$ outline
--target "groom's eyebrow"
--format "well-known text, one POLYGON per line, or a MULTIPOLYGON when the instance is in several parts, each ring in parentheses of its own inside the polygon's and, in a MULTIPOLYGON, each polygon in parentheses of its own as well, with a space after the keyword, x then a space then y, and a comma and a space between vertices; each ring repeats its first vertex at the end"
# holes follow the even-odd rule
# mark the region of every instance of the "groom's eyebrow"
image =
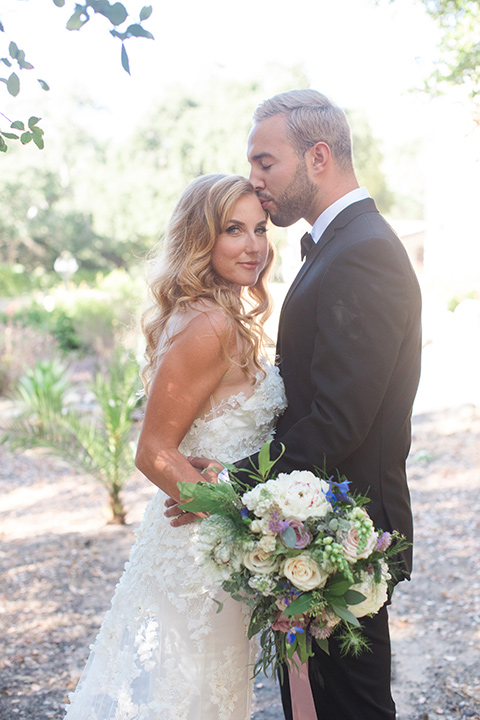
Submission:
POLYGON ((262 152, 252 156, 252 157, 250 161, 251 162, 260 160, 266 157, 270 158, 273 157, 270 152, 262 152))

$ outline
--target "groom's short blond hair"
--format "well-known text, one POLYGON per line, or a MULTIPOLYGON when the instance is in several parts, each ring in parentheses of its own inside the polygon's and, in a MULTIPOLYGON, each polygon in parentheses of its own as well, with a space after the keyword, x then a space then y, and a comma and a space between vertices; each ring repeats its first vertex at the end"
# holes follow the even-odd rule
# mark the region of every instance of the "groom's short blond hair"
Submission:
POLYGON ((328 145, 336 162, 341 169, 348 171, 353 170, 351 131, 344 111, 322 94, 312 89, 298 89, 278 94, 263 102, 256 110, 253 116, 254 124, 278 114, 286 115, 288 137, 296 153, 302 158, 309 148, 321 141, 328 145))

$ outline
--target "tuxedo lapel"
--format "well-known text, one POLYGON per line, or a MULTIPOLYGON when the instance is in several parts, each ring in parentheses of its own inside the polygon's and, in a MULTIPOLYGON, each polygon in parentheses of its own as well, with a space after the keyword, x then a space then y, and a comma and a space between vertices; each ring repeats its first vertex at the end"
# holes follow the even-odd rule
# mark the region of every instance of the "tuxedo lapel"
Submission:
POLYGON ((305 275, 311 270, 324 249, 334 238, 336 233, 341 230, 354 219, 365 212, 378 212, 375 203, 371 197, 354 203, 338 214, 326 229, 315 246, 310 250, 306 259, 296 276, 285 297, 280 315, 279 324, 281 324, 282 314, 305 275))

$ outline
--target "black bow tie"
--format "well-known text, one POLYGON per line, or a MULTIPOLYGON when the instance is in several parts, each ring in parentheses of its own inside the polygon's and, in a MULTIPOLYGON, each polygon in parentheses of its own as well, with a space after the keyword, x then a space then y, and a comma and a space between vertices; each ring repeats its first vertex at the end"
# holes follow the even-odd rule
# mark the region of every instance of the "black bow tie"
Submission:
POLYGON ((307 255, 311 248, 315 246, 315 243, 310 233, 306 232, 301 239, 301 259, 303 260, 307 255))

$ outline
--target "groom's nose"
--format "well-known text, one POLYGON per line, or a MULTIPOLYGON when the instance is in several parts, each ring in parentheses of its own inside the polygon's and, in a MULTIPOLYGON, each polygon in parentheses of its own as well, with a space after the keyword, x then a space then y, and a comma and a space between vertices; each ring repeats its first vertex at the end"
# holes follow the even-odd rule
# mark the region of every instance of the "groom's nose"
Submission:
POLYGON ((251 167, 249 178, 249 180, 257 192, 263 190, 265 187, 265 183, 262 178, 260 173, 253 167, 251 167))

